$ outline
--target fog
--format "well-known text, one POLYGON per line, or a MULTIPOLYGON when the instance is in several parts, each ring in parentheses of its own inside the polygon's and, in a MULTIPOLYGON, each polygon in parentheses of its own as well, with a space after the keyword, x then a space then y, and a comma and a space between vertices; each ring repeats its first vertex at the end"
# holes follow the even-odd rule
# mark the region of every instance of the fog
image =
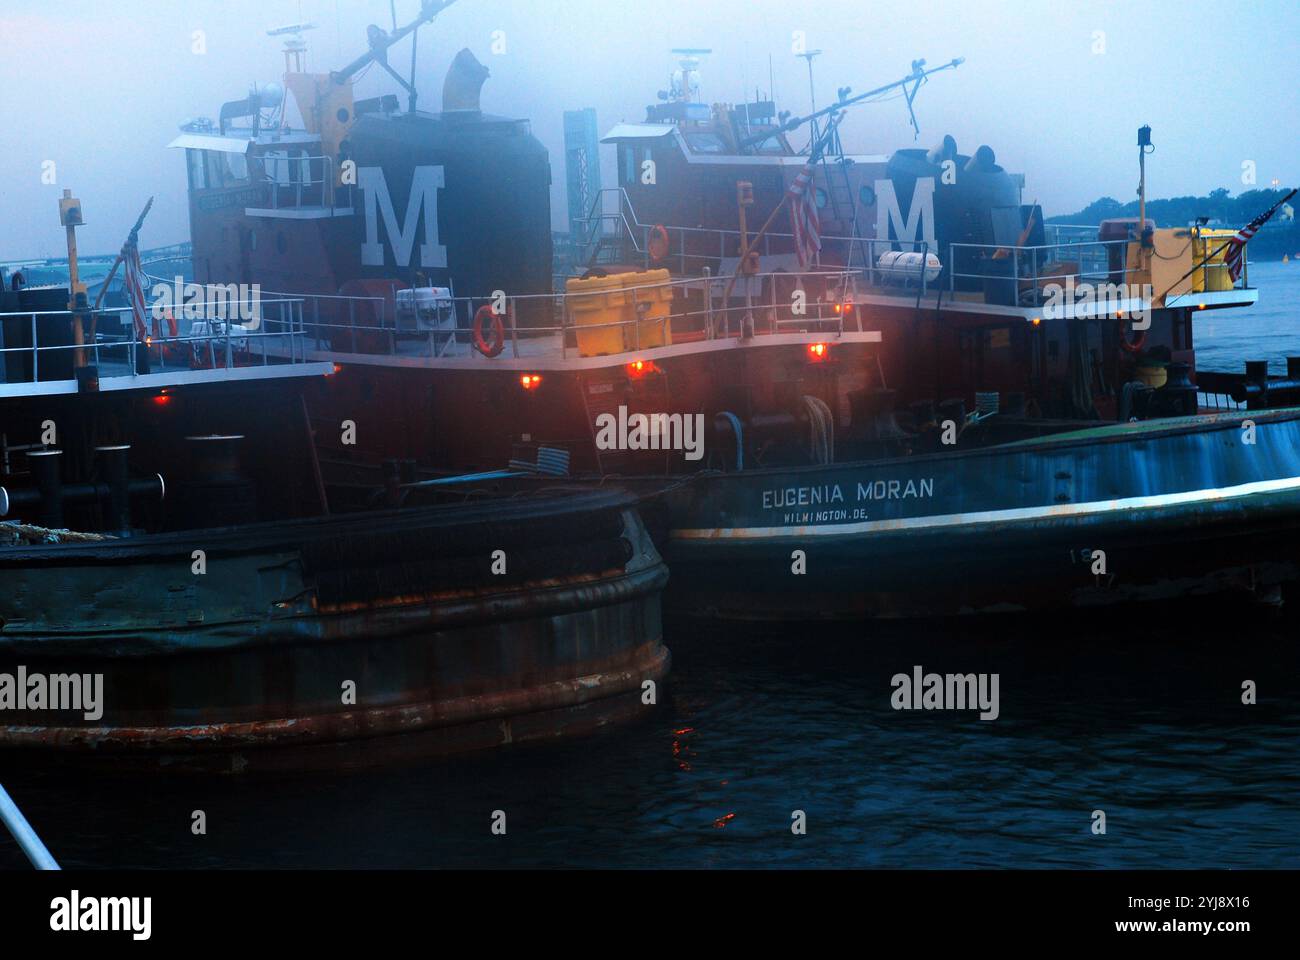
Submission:
MULTIPOLYGON (((915 101, 923 147, 951 133, 965 153, 986 142, 1008 170, 1026 174, 1025 200, 1039 200, 1049 215, 1072 212, 1102 195, 1131 200, 1137 180, 1136 128, 1150 123, 1157 151, 1148 160, 1149 196, 1161 197, 1300 182, 1296 129, 1300 91, 1295 0, 1114 2, 1041 0, 933 0, 909 4, 829 0, 460 0, 419 33, 418 85, 423 109, 440 110, 442 78, 455 52, 468 46, 491 71, 482 100, 488 112, 527 118, 552 155, 554 223, 564 225, 562 111, 594 106, 602 133, 619 120, 640 121, 674 66, 672 47, 712 47, 701 69, 703 100, 734 102, 772 88, 782 108, 804 113, 810 104, 806 65, 792 53, 794 33, 802 30, 807 48, 824 50, 815 65, 819 105, 827 104, 841 85, 861 92, 905 75, 916 57, 934 64, 965 56, 965 65, 931 78, 915 101), (1243 183, 1243 162, 1254 163, 1256 184, 1243 183)), ((310 20, 308 69, 328 72, 366 51, 366 24, 392 27, 387 0, 0 0, 0 260, 62 255, 56 200, 65 187, 82 199, 87 223, 79 235, 82 253, 115 252, 148 196, 157 197, 141 238, 145 248, 188 239, 183 151, 164 149, 187 117, 216 117, 222 103, 245 96, 251 84, 281 79, 281 39, 265 35, 268 28, 310 20), (206 52, 195 52, 195 31, 201 31, 206 52)), ((846 151, 878 154, 915 145, 904 102, 891 100, 855 108, 842 127, 846 151)), ((402 91, 378 67, 357 85, 358 98, 402 91)), ((409 69, 409 40, 395 49, 392 63, 404 76, 409 69)), ((419 0, 395 0, 399 23, 414 17, 419 0)), ((603 158, 606 186, 613 180, 612 153, 603 158)))

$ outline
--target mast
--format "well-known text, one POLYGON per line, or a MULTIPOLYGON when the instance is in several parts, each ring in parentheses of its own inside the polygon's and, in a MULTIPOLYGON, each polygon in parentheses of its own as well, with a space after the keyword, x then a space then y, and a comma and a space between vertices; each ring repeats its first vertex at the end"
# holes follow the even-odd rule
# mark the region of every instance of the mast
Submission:
MULTIPOLYGON (((964 58, 959 57, 937 67, 924 69, 925 60, 913 61, 913 72, 905 77, 849 98, 850 87, 841 88, 839 98, 836 103, 820 110, 815 109, 807 116, 789 118, 778 127, 778 132, 790 132, 806 123, 813 124, 813 130, 817 130, 816 121, 821 117, 826 116, 896 88, 904 87, 909 110, 920 85, 932 74, 957 67, 964 63, 964 58)), ((739 144, 741 150, 771 135, 771 131, 766 131, 761 135, 752 136, 739 144)), ((801 55, 809 58, 810 80, 811 85, 811 58, 821 51, 814 51, 801 55)), ((815 137, 811 142, 816 143, 819 138, 815 137)), ((913 114, 913 125, 915 128, 915 119, 913 114)))
POLYGON ((818 125, 815 118, 819 115, 817 111, 815 93, 815 87, 813 65, 814 58, 822 54, 822 50, 816 49, 796 55, 806 60, 809 80, 811 114, 809 118, 810 126, 810 142, 816 142, 819 138, 818 125))
MULTIPOLYGON (((424 0, 420 13, 415 19, 403 27, 387 32, 372 24, 368 30, 369 50, 341 69, 330 73, 330 79, 337 85, 346 84, 359 70, 372 63, 377 63, 397 81, 409 94, 409 110, 414 111, 418 93, 414 85, 414 74, 409 82, 394 70, 387 61, 388 50, 409 35, 416 33, 420 27, 436 18, 436 16, 452 4, 456 0, 424 0)), ((411 61, 414 68, 414 53, 411 61)))

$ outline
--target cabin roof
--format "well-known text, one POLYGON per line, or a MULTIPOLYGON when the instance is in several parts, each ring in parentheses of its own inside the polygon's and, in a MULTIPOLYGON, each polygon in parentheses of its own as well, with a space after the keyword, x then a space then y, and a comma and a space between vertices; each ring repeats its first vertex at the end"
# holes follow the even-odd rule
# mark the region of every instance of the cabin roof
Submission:
POLYGON ((634 140, 657 139, 672 134, 676 129, 676 124, 619 123, 601 139, 601 143, 611 143, 623 140, 634 140))
POLYGON ((266 146, 319 144, 320 136, 303 132, 285 132, 263 133, 256 137, 240 135, 241 131, 231 131, 226 135, 191 133, 183 133, 168 144, 168 148, 178 148, 208 150, 226 153, 246 154, 252 146, 266 146))

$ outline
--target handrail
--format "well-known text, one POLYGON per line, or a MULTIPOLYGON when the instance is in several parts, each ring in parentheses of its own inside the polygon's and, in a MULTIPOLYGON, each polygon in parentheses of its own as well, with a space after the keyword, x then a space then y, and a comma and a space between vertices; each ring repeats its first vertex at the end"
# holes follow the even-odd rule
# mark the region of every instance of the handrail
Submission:
MULTIPOLYGON (((262 161, 265 177, 251 182, 268 186, 272 210, 302 208, 304 189, 320 188, 320 207, 334 211, 340 208, 336 194, 337 181, 334 175, 334 158, 325 155, 313 156, 283 156, 276 152, 264 152, 254 156, 262 161), (304 179, 292 179, 293 164, 304 164, 308 176, 304 179), (282 207, 280 203, 280 193, 285 190, 292 192, 293 202, 282 207), (321 175, 318 180, 312 174, 312 163, 318 161, 321 165, 321 175), (282 162, 290 176, 289 180, 281 180, 278 176, 282 162)), ((346 189, 350 205, 351 191, 349 184, 346 189)))
POLYGON ((2 785, 0 785, 0 819, 5 825, 33 866, 40 870, 59 871, 61 868, 2 785))
MULTIPOLYGON (((1125 266, 1112 269, 1108 261, 1109 250, 1128 246, 1130 239, 1098 240, 1096 225, 1044 224, 1046 233, 1056 242, 1030 245, 951 243, 942 251, 921 241, 822 234, 823 252, 838 247, 845 251, 844 263, 875 288, 882 275, 876 261, 881 252, 898 249, 914 252, 933 250, 939 257, 944 275, 939 282, 954 293, 960 280, 969 285, 988 281, 1030 285, 1034 306, 1041 305, 1040 283, 1093 276, 1109 278, 1119 273, 1125 283, 1135 271, 1125 266), (979 256, 1000 250, 1012 269, 1011 275, 965 271, 959 258, 979 256), (1043 273, 1043 268, 1064 260, 1080 260, 1080 269, 1069 273, 1043 273), (853 267, 853 250, 864 247, 869 262, 859 267, 853 267), (1097 263, 1084 268, 1083 259, 1100 254, 1097 263)), ((641 222, 628 191, 621 186, 600 189, 587 217, 577 220, 592 226, 578 249, 584 259, 601 240, 611 235, 649 265, 648 238, 652 226, 641 222), (617 211, 606 212, 608 197, 617 198, 617 211), (617 226, 613 234, 604 232, 605 223, 617 226)), ((736 229, 663 225, 670 235, 677 240, 672 258, 681 274, 688 273, 688 264, 720 263, 738 256, 740 231, 736 229), (705 253, 698 243, 688 244, 690 237, 713 236, 718 240, 717 250, 705 253), (736 248, 728 252, 728 242, 736 248)), ((763 236, 760 255, 772 256, 773 241, 793 252, 794 234, 770 231, 763 236)), ((1208 290, 1210 271, 1226 269, 1222 263, 1208 263, 1200 267, 1208 290)), ((913 278, 925 294, 930 284, 922 272, 913 278)), ((1248 289, 1250 281, 1244 272, 1231 289, 1248 289)), ((885 279, 899 279, 899 270, 885 271, 885 279)))
MULTIPOLYGON (((853 303, 853 271, 836 270, 799 274, 772 272, 752 275, 751 280, 792 282, 813 277, 827 279, 826 291, 838 288, 841 294, 828 299, 809 299, 806 314, 788 317, 792 304, 773 300, 759 303, 714 306, 729 278, 708 276, 657 281, 619 289, 519 295, 507 298, 507 310, 512 320, 509 332, 514 358, 520 358, 519 340, 539 340, 560 335, 550 348, 565 357, 568 348, 564 338, 570 330, 592 331, 607 328, 632 328, 639 336, 647 323, 661 328, 685 320, 703 320, 702 331, 709 341, 735 337, 737 328, 727 322, 733 317, 751 313, 770 318, 769 331, 780 332, 782 328, 809 327, 829 335, 844 333, 844 303, 853 303), (635 303, 639 294, 678 288, 704 298, 702 308, 677 310, 651 317, 636 315, 608 321, 574 324, 568 303, 592 297, 627 295, 635 303), (521 306, 541 301, 550 303, 550 313, 559 323, 514 327, 521 306)), ((352 352, 373 355, 398 354, 398 337, 405 333, 407 341, 429 338, 428 357, 444 357, 458 333, 466 333, 467 326, 443 324, 423 330, 396 330, 392 327, 357 322, 354 313, 346 323, 336 314, 332 322, 317 315, 306 326, 319 346, 324 340, 335 353, 345 353, 350 339, 352 352), (334 332, 343 333, 341 346, 334 332)), ((481 305, 493 303, 491 297, 446 297, 439 300, 451 306, 448 316, 459 318, 473 317, 481 305)), ((758 335, 770 332, 759 328, 758 335)))
POLYGON ((127 370, 121 373, 100 372, 100 380, 138 376, 137 352, 140 347, 158 350, 158 370, 167 369, 165 345, 188 344, 197 357, 205 344, 211 368, 231 370, 244 365, 235 362, 235 353, 253 354, 249 341, 262 343, 261 361, 264 366, 270 363, 271 353, 267 348, 268 340, 287 338, 289 364, 306 363, 305 351, 297 346, 307 338, 300 297, 273 300, 255 299, 224 299, 177 305, 176 310, 182 318, 209 324, 208 331, 196 334, 139 338, 131 317, 133 310, 131 306, 100 308, 91 315, 119 314, 127 334, 114 340, 104 333, 86 343, 40 344, 38 317, 73 317, 74 313, 67 310, 19 311, 0 313, 0 319, 28 319, 31 324, 31 345, 0 347, 0 358, 12 354, 30 355, 32 359, 30 374, 16 380, 0 379, 0 386, 46 383, 72 382, 76 377, 42 381, 40 359, 43 354, 60 351, 82 351, 94 355, 97 366, 103 351, 126 351, 127 370), (251 307, 249 319, 257 321, 257 327, 241 327, 237 308, 246 304, 251 307), (235 309, 235 315, 223 317, 214 315, 218 306, 224 311, 235 309), (279 306, 278 316, 267 316, 266 307, 279 306))

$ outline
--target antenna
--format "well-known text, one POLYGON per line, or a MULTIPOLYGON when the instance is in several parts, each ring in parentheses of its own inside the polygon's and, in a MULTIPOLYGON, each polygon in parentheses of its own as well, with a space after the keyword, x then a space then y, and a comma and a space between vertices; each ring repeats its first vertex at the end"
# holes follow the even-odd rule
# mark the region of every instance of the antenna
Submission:
POLYGON ((303 22, 276 27, 268 30, 267 35, 272 37, 281 36, 287 37, 284 43, 285 67, 286 73, 299 73, 304 71, 304 59, 307 46, 302 37, 303 32, 316 28, 316 24, 309 22, 303 22))
POLYGON ((799 57, 805 59, 807 63, 809 79, 811 111, 810 130, 810 143, 815 143, 819 138, 819 130, 816 118, 817 114, 813 65, 813 60, 824 52, 820 48, 795 55, 799 57))
POLYGON ((679 69, 673 72, 670 78, 670 88, 661 99, 675 101, 688 102, 698 97, 700 85, 700 76, 698 70, 702 57, 712 53, 712 48, 674 48, 670 51, 679 58, 679 69))

